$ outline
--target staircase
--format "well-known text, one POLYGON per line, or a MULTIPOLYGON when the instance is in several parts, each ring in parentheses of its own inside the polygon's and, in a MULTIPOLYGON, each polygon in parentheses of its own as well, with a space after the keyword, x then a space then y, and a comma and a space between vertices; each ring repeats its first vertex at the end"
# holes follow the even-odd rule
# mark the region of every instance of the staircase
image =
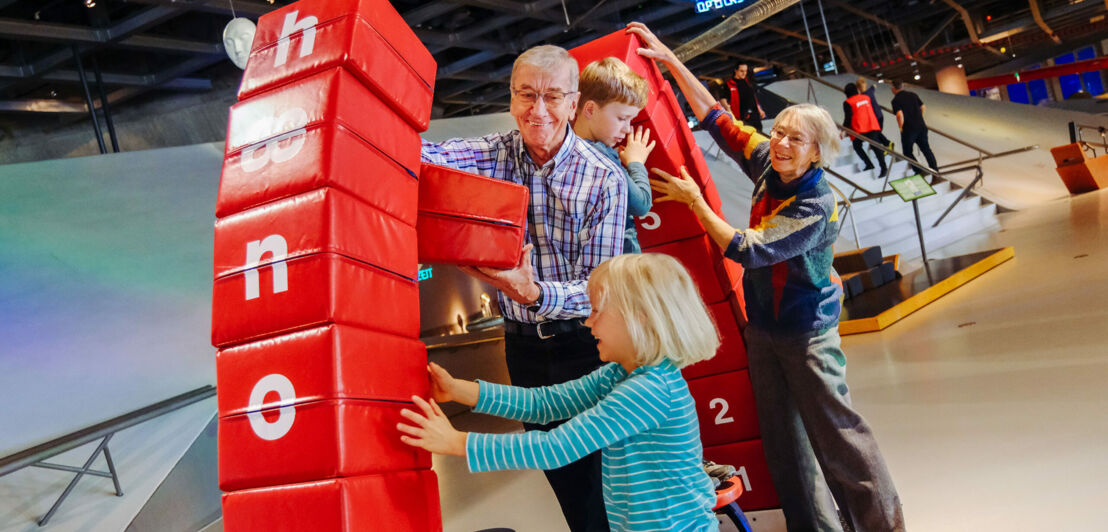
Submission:
MULTIPOLYGON (((835 251, 845 251, 862 247, 881 246, 884 255, 901 254, 900 271, 907 272, 923 266, 914 213, 910 202, 905 202, 895 195, 853 202, 850 211, 842 218, 840 236, 835 245, 835 251), (857 241, 855 241, 853 227, 857 227, 857 241)), ((941 250, 969 236, 999 229, 996 205, 971 192, 955 206, 937 227, 931 227, 942 214, 962 193, 964 189, 953 183, 937 178, 932 183, 937 194, 917 200, 922 224, 924 241, 930 258, 941 256, 941 250)), ((877 169, 863 171, 848 140, 843 140, 843 149, 830 169, 874 194, 890 189, 877 169)), ((828 171, 827 179, 845 195, 856 200, 866 194, 828 171)), ((917 173, 904 161, 896 161, 890 165, 889 181, 917 173)))

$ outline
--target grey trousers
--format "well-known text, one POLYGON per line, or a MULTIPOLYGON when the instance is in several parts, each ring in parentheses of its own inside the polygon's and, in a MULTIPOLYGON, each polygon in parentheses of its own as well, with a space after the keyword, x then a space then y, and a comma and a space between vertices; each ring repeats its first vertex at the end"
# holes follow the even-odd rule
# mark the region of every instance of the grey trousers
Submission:
POLYGON ((745 332, 751 377, 767 463, 785 515, 788 531, 842 531, 835 503, 845 519, 857 532, 887 532, 905 530, 904 519, 898 495, 870 427, 852 407, 845 379, 846 362, 837 327, 798 335, 771 334, 752 325, 745 332))

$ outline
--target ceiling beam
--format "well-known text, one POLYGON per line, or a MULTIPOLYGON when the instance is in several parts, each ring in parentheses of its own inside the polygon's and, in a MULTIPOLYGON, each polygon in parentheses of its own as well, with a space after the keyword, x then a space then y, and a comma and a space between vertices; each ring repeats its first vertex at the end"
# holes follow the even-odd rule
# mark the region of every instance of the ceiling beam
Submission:
POLYGON ((68 102, 52 99, 17 99, 13 100, 0 100, 0 112, 54 113, 66 113, 79 114, 88 112, 87 105, 83 103, 76 103, 68 102))
MULTIPOLYGON (((762 22, 758 27, 772 31, 804 41, 808 41, 825 46, 829 46, 827 42, 814 37, 809 38, 805 35, 762 22)), ((830 45, 847 71, 851 73, 855 72, 849 58, 840 45, 830 45)))
POLYGON ((1051 39, 1056 44, 1060 44, 1063 42, 1049 26, 1043 18, 1039 5, 1037 0, 1029 0, 1030 9, 1031 9, 1032 16, 1036 23, 1051 39))
POLYGON ((921 52, 952 22, 959 17, 959 13, 953 13, 936 26, 928 36, 923 41, 918 48, 914 51, 913 56, 921 52))
POLYGON ((981 41, 975 27, 974 22, 968 11, 954 0, 944 0, 942 1, 957 11, 963 22, 969 36, 970 41, 995 54, 1007 59, 1006 55, 998 51, 993 49, 985 43, 981 41))
POLYGON ((684 61, 715 48, 723 44, 745 29, 755 25, 795 4, 799 0, 763 0, 753 5, 744 8, 729 16, 722 22, 675 49, 674 52, 679 60, 684 61))
POLYGON ((447 13, 456 9, 455 5, 444 2, 431 2, 420 7, 406 12, 401 15, 408 24, 413 28, 428 20, 447 13))
MULTIPOLYGON (((128 0, 129 2, 153 5, 168 5, 177 6, 190 11, 198 11, 228 15, 232 15, 231 3, 226 0, 128 0)), ((235 15, 257 17, 284 6, 277 5, 258 0, 233 0, 233 11, 235 15)))
MULTIPOLYGON (((439 67, 437 77, 450 78, 456 74, 463 72, 507 54, 495 51, 485 50, 439 67)), ((519 51, 525 50, 538 43, 564 32, 564 26, 552 25, 544 29, 527 34, 520 44, 519 51)), ((604 4, 600 9, 594 11, 593 17, 601 17, 629 6, 638 4, 642 0, 621 0, 617 2, 604 4)), ((659 9, 649 14, 641 14, 638 18, 645 21, 651 20, 651 16, 665 16, 673 12, 668 9, 659 9)), ((607 23, 601 31, 606 32, 613 31, 621 27, 623 23, 607 23)), ((517 6, 536 5, 545 5, 543 0, 527 4, 510 4, 516 9, 534 9, 532 8, 521 8, 517 6)), ((492 0, 472 0, 484 3, 494 2, 492 0)), ((458 92, 447 96, 456 96, 458 92)), ((497 72, 503 72, 503 68, 497 72)))
POLYGON ((107 41, 114 41, 154 27, 187 12, 184 8, 173 6, 154 6, 112 25, 107 31, 107 41))
POLYGON ((840 0, 828 0, 830 4, 855 15, 873 21, 890 29, 900 49, 907 57, 915 59, 921 63, 930 64, 927 60, 915 58, 913 52, 909 47, 905 38, 898 25, 889 22, 868 12, 856 8, 840 0))

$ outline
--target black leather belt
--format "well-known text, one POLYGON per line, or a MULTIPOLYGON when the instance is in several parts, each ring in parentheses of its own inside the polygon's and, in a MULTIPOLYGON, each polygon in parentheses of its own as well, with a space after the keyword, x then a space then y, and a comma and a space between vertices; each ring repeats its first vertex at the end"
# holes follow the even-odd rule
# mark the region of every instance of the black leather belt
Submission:
POLYGON ((564 320, 553 320, 543 321, 536 324, 518 322, 504 319, 504 329, 507 334, 513 334, 527 336, 537 337, 541 339, 548 339, 557 335, 580 331, 587 328, 584 324, 584 319, 578 318, 564 320))

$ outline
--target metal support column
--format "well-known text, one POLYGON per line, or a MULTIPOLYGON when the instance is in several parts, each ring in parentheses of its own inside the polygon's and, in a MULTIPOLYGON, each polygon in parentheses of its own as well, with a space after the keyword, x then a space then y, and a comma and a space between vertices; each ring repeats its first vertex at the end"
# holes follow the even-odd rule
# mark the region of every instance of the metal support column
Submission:
POLYGON ((833 69, 835 74, 839 74, 837 63, 837 58, 836 58, 832 40, 827 25, 826 20, 822 6, 822 0, 817 0, 817 4, 819 11, 824 31, 832 62, 833 69))
POLYGON ((101 70, 98 65, 95 54, 91 54, 90 57, 101 103, 101 107, 108 130, 114 153, 120 152, 119 144, 112 117, 109 102, 105 90, 101 70))
POLYGON ((104 140, 100 127, 94 103, 89 88, 87 76, 82 63, 78 46, 74 44, 71 46, 75 63, 84 92, 88 109, 93 124, 101 155, 107 153, 107 149, 104 140))
MULTIPOLYGON (((809 45, 810 50, 812 57, 815 72, 818 77, 822 77, 822 69, 817 60, 807 20, 806 13, 803 6, 803 0, 799 3, 802 14, 802 20, 804 24, 805 32, 809 45)), ((832 50, 832 59, 834 62, 834 55, 832 50)))
POLYGON ((920 246, 923 263, 924 263, 925 267, 928 263, 926 252, 920 213, 918 207, 918 199, 913 199, 912 202, 917 230, 920 246))

